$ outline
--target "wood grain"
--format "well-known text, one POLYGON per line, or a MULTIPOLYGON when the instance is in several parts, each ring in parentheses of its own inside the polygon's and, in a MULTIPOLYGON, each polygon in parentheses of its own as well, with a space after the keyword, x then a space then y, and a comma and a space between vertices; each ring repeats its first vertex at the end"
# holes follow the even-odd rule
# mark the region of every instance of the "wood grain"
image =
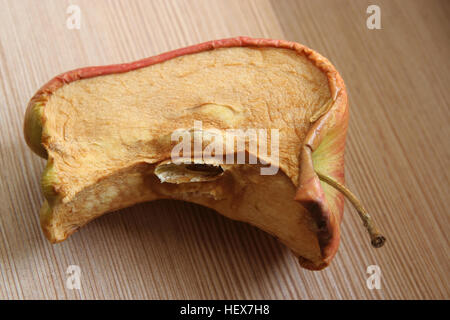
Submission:
POLYGON ((449 235, 450 72, 448 60, 450 53, 450 2, 425 0, 369 1, 320 0, 188 1, 60 1, 0 0, 0 299, 105 299, 239 298, 296 299, 448 299, 450 291, 449 235), (61 244, 51 245, 43 238, 38 221, 38 211, 43 199, 38 180, 45 164, 26 147, 22 133, 23 117, 27 101, 42 84, 58 73, 81 66, 108 64, 135 60, 198 42, 239 35, 286 39, 303 43, 328 57, 341 72, 350 93, 351 117, 346 156, 347 185, 357 192, 388 237, 388 244, 380 250, 372 249, 354 210, 347 205, 343 224, 341 247, 332 265, 322 273, 302 270, 289 251, 270 236, 250 226, 229 220, 208 209, 183 202, 165 201, 143 204, 105 216, 93 222, 61 244), (366 9, 369 4, 379 4, 382 14, 382 30, 369 30, 366 26, 366 9), (66 290, 66 268, 73 264, 82 267, 81 290, 66 290), (79 5, 82 13, 81 30, 66 29, 66 8, 72 3, 79 5), (381 290, 369 290, 366 285, 366 267, 373 264, 380 266, 382 273, 381 290))

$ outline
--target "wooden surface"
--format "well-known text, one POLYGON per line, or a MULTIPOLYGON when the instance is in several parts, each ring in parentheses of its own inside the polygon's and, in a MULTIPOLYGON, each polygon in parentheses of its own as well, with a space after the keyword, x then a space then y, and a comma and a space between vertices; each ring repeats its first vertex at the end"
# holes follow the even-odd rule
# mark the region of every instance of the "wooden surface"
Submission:
POLYGON ((410 0, 384 1, 312 0, 198 1, 66 1, 0 0, 0 299, 61 298, 185 298, 364 299, 449 298, 449 169, 450 39, 450 1, 410 0), (51 245, 42 235, 38 221, 38 210, 43 200, 39 179, 45 163, 28 149, 22 135, 23 117, 27 101, 42 84, 58 73, 78 67, 131 61, 199 42, 238 35, 286 39, 303 43, 328 57, 342 74, 349 91, 351 115, 346 155, 346 174, 348 186, 359 195, 388 237, 387 246, 378 250, 372 249, 355 211, 346 205, 340 249, 331 266, 321 273, 302 270, 289 251, 270 236, 245 224, 231 221, 210 210, 189 203, 166 201, 143 204, 105 216, 93 222, 61 244, 51 245), (369 30, 366 26, 368 4, 378 4, 381 9, 382 30, 369 30), (80 30, 66 29, 67 8, 70 3, 79 4, 82 13, 80 30), (366 267, 375 264, 381 268, 381 290, 369 290, 366 285, 366 267), (68 290, 65 286, 69 264, 81 267, 81 290, 68 290))

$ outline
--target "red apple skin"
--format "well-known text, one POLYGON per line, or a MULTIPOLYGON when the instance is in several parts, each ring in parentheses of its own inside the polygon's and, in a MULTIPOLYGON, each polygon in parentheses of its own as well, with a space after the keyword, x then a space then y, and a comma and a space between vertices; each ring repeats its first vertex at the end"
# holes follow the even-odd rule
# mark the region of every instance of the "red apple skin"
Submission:
POLYGON ((321 183, 315 171, 318 169, 325 174, 344 184, 344 158, 345 142, 349 116, 346 90, 342 78, 337 74, 336 79, 339 90, 333 107, 313 124, 307 135, 300 158, 300 169, 299 186, 295 199, 310 211, 319 227, 318 236, 323 258, 323 264, 319 266, 312 264, 308 261, 300 261, 303 267, 314 270, 320 270, 328 266, 338 250, 340 238, 340 224, 342 220, 344 208, 344 195, 325 183, 321 183))
POLYGON ((258 39, 247 37, 237 37, 210 41, 172 51, 130 63, 82 68, 62 73, 51 80, 38 90, 29 102, 25 116, 24 127, 25 140, 31 149, 41 157, 46 158, 47 154, 42 145, 46 135, 41 133, 45 120, 42 111, 51 94, 63 85, 73 81, 105 75, 126 72, 166 61, 181 56, 220 48, 241 47, 268 47, 290 49, 306 56, 321 70, 327 75, 330 91, 334 101, 333 106, 312 125, 307 135, 300 157, 300 167, 299 186, 295 199, 310 211, 319 228, 318 234, 323 260, 323 264, 317 265, 301 257, 299 259, 301 266, 311 270, 319 270, 328 266, 338 250, 340 235, 340 228, 344 207, 344 199, 342 194, 331 190, 325 191, 315 171, 315 165, 320 165, 324 172, 344 184, 344 153, 346 133, 348 124, 348 106, 346 89, 342 78, 329 60, 312 50, 298 43, 283 40, 263 39, 258 39), (320 162, 314 163, 314 154, 324 140, 327 140, 327 147, 319 151, 326 156, 320 162))

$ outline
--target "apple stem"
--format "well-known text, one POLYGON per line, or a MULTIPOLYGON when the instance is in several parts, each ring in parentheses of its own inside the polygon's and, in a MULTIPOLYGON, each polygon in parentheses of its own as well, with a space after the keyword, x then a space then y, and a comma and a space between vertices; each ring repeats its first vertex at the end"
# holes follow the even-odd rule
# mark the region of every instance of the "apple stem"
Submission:
POLYGON ((386 240, 386 239, 379 231, 371 217, 358 199, 347 187, 331 177, 320 172, 316 170, 316 174, 318 175, 319 179, 327 183, 342 193, 352 204, 357 211, 362 221, 370 236, 372 247, 379 248, 383 246, 386 240))

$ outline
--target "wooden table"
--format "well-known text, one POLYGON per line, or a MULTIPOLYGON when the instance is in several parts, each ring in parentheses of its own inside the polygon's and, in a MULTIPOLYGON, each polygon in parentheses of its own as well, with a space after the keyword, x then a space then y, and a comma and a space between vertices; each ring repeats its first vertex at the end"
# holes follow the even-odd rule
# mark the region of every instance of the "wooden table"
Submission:
POLYGON ((79 1, 0 0, 0 299, 58 298, 62 299, 145 298, 174 298, 365 299, 450 298, 449 233, 449 171, 450 37, 450 1, 381 0, 371 1, 326 0, 182 1, 79 1), (372 249, 354 209, 346 205, 340 250, 331 266, 322 272, 302 270, 289 251, 270 236, 245 224, 231 221, 210 210, 189 203, 166 201, 143 204, 105 216, 93 222, 61 244, 51 245, 44 237, 38 224, 38 211, 43 199, 39 181, 45 162, 30 152, 24 141, 22 131, 23 117, 27 101, 42 84, 58 73, 81 66, 109 64, 134 60, 199 42, 238 35, 286 39, 303 43, 328 57, 341 72, 349 91, 351 114, 346 156, 347 185, 359 195, 388 237, 387 246, 378 250, 372 249), (368 4, 377 4, 381 10, 381 30, 369 30, 366 25, 368 4), (66 289, 67 269, 70 264, 81 267, 81 290, 66 289), (368 265, 378 265, 381 269, 381 290, 369 290, 366 284, 368 265), (80 29, 67 29, 66 21, 70 15, 66 11, 70 3, 77 4, 81 11, 80 29))

